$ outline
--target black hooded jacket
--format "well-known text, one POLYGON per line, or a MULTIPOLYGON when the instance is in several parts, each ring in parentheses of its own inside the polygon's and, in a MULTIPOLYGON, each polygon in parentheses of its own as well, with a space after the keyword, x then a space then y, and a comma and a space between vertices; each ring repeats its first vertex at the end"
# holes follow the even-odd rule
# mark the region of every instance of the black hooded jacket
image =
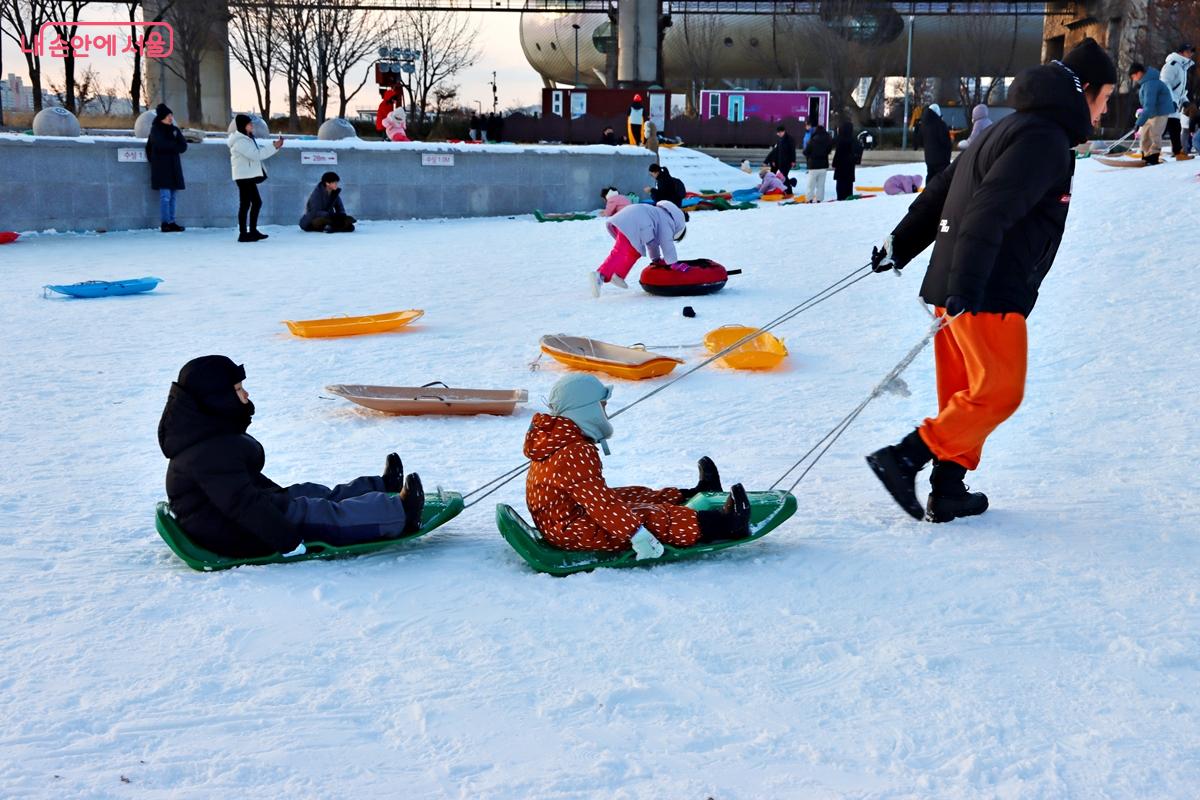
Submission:
POLYGON ((250 414, 225 414, 205 400, 199 399, 179 381, 173 384, 159 424, 158 437, 161 450, 170 461, 166 476, 166 493, 180 525, 198 545, 227 557, 253 557, 294 550, 303 537, 284 516, 289 501, 285 490, 261 474, 266 456, 261 445, 245 432, 250 414))
POLYGON ((1041 284, 1052 265, 1062 238, 1069 207, 1075 163, 1071 148, 1086 141, 1091 131, 1091 116, 1084 94, 1073 73, 1059 63, 1027 69, 1014 82, 1009 98, 1017 112, 990 127, 979 141, 971 145, 949 168, 936 176, 893 232, 895 259, 902 266, 936 241, 920 295, 927 303, 944 307, 949 296, 964 296, 976 311, 1030 315, 1041 284))
POLYGON ((853 181, 855 177, 855 169, 862 157, 863 149, 862 145, 854 135, 853 123, 847 122, 841 125, 834 143, 835 147, 832 162, 835 180, 844 181, 853 181))
POLYGON ((806 159, 807 168, 810 170, 829 169, 829 157, 834 148, 834 139, 824 128, 818 126, 813 132, 809 139, 808 144, 802 149, 806 159))
POLYGON ((777 138, 777 141, 764 160, 765 164, 775 170, 787 172, 795 166, 796 158, 796 142, 790 134, 785 132, 783 136, 777 138))
POLYGON ((937 172, 945 168, 951 163, 952 151, 949 129, 941 116, 932 110, 928 110, 920 120, 925 159, 928 171, 937 172))
POLYGON ((686 188, 682 180, 672 176, 666 167, 661 167, 656 180, 656 187, 651 189, 651 198, 655 203, 665 200, 670 201, 681 208, 686 194, 686 188))
POLYGON ((146 156, 150 166, 151 180, 151 188, 155 190, 164 189, 184 190, 185 185, 180 156, 189 147, 179 127, 156 120, 152 126, 145 147, 146 156))

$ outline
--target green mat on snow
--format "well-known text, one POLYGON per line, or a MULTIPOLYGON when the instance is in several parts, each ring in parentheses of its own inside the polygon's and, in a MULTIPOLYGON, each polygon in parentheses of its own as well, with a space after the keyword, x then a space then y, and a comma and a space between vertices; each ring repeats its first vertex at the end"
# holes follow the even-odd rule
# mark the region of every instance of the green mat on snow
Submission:
MULTIPOLYGON (((602 568, 643 566, 689 559, 752 542, 768 534, 792 516, 797 509, 797 501, 789 491, 748 492, 751 505, 751 536, 746 539, 679 548, 664 544, 664 555, 654 559, 638 559, 632 550, 616 553, 589 551, 569 551, 558 549, 545 542, 538 530, 529 524, 510 505, 497 504, 496 519, 500 532, 513 549, 536 571, 560 576, 602 568)), ((692 498, 687 505, 698 510, 719 509, 725 502, 727 493, 706 493, 692 498)))
POLYGON ((232 558, 219 555, 197 545, 179 525, 167 502, 158 502, 156 512, 156 529, 173 552, 190 567, 199 571, 216 571, 240 566, 298 562, 309 560, 348 557, 370 553, 421 537, 452 519, 462 512, 464 505, 461 494, 439 490, 436 494, 428 494, 422 515, 422 527, 415 533, 395 538, 339 547, 317 541, 306 542, 306 553, 287 557, 279 553, 254 558, 232 558))
POLYGON ((538 222, 553 222, 582 221, 596 219, 593 215, 582 213, 548 213, 535 209, 533 213, 538 222))

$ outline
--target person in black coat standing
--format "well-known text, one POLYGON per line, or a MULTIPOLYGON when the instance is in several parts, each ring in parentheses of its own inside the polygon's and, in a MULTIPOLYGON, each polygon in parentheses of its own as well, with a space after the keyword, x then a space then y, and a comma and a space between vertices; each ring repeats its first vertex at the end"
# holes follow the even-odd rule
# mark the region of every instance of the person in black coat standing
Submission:
POLYGON ((985 512, 989 504, 985 494, 968 492, 963 482, 966 472, 978 468, 987 436, 1019 409, 1024 393, 1028 355, 1026 320, 1058 252, 1070 205, 1076 154, 1070 149, 1087 141, 1105 110, 1118 76, 1108 53, 1089 37, 1061 60, 1021 72, 1008 94, 1015 112, 996 124, 931 182, 870 260, 877 273, 901 268, 933 243, 934 248, 920 292, 922 299, 935 307, 942 323, 934 338, 939 412, 898 443, 870 454, 867 462, 898 504, 914 517, 940 523, 985 512), (924 508, 916 496, 915 477, 932 460, 934 464, 928 501, 924 508))
POLYGON ((161 229, 164 233, 185 231, 184 227, 177 225, 175 217, 177 192, 185 189, 185 185, 180 156, 187 150, 188 145, 180 129, 175 125, 171 109, 161 102, 155 109, 155 119, 146 142, 145 151, 151 174, 151 188, 159 192, 161 229))
POLYGON ((791 169, 795 167, 796 161, 796 142, 783 125, 779 125, 776 132, 777 140, 763 163, 773 171, 781 174, 785 185, 785 194, 792 194, 792 185, 788 176, 791 169))
POLYGON ((836 188, 837 200, 846 200, 852 196, 855 176, 855 168, 861 159, 863 150, 862 145, 854 135, 853 123, 846 121, 840 126, 834 145, 834 153, 832 161, 836 188))
POLYGON ((927 185, 939 173, 950 166, 952 149, 949 130, 940 114, 940 106, 932 103, 921 117, 921 134, 924 145, 925 160, 927 167, 927 185))
POLYGON ((803 153, 806 158, 807 178, 806 201, 810 203, 824 202, 826 178, 829 166, 829 157, 834 147, 834 140, 821 124, 817 124, 803 149, 803 153))
POLYGON ((404 477, 399 455, 388 455, 383 476, 365 476, 332 489, 308 482, 283 488, 262 474, 266 454, 258 441, 246 433, 255 409, 243 384, 246 370, 225 356, 213 355, 194 359, 185 364, 171 389, 157 431, 161 451, 169 460, 165 487, 174 515, 188 536, 202 547, 225 557, 243 558, 304 552, 303 541, 318 541, 340 546, 402 536, 419 530, 425 495, 416 473, 404 477))

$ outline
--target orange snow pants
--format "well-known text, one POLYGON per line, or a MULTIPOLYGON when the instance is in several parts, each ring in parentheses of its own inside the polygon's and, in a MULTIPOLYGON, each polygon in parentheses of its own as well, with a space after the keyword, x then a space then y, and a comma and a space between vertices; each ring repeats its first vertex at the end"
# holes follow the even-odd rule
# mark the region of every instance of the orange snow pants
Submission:
MULTIPOLYGON (((934 342, 939 410, 937 417, 926 419, 918 430, 922 439, 939 461, 952 461, 972 471, 978 467, 986 437, 1017 410, 1023 399, 1027 365, 1027 334, 1025 317, 1017 313, 964 313, 937 332, 934 342)), ((939 316, 945 309, 937 308, 939 316)))

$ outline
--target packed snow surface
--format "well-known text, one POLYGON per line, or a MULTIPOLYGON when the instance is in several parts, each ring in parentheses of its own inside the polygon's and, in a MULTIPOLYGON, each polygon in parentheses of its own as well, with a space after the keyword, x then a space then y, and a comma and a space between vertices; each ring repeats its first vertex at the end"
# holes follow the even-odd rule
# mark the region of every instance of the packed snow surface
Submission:
MULTIPOLYGON (((1200 189, 1191 163, 1124 171, 1080 161, 1068 233, 1030 322, 1031 358, 1025 406, 993 436, 971 485, 993 500, 987 515, 938 527, 912 521, 884 494, 862 457, 899 438, 936 407, 930 350, 905 373, 912 396, 878 398, 798 488, 799 514, 761 542, 684 564, 553 578, 532 573, 495 531, 494 501, 525 509, 519 480, 426 538, 368 557, 200 574, 178 561, 152 529, 166 464, 156 445, 156 424, 171 381, 188 358, 222 352, 245 364, 270 477, 279 482, 342 480, 379 470, 393 448, 428 486, 468 491, 520 463, 523 432, 563 369, 545 358, 531 371, 540 335, 561 332, 659 348, 697 362, 702 334, 724 323, 763 323, 859 266, 908 206, 908 197, 694 215, 682 252, 746 270, 716 296, 673 300, 609 288, 593 301, 584 280, 612 245, 602 221, 539 225, 531 217, 363 224, 354 235, 322 236, 279 226, 254 247, 236 243, 233 229, 29 236, 2 248, 4 493, 0 496, 0 797, 743 798, 1184 798, 1200 787, 1200 585, 1196 312, 1200 283, 1184 228, 1200 189), (436 380, 463 387, 528 388, 531 402, 511 418, 388 418, 326 395, 330 383, 416 385, 436 380), (292 338, 279 320, 424 308, 420 322, 395 334, 326 341, 292 338), (153 294, 95 300, 42 298, 42 284, 144 276, 166 279, 153 294)), ((915 298, 926 258, 896 277, 874 275, 777 330, 792 352, 783 370, 761 374, 709 367, 618 418, 606 471, 610 483, 693 484, 697 457, 713 455, 728 483, 763 489, 842 418, 925 333, 930 320, 915 298)), ((619 406, 660 384, 612 380, 619 406)), ((859 183, 879 185, 895 168, 860 170, 859 183)), ((691 186, 710 183, 671 162, 665 158, 691 186)), ((187 225, 188 192, 181 193, 178 219, 187 225)))

